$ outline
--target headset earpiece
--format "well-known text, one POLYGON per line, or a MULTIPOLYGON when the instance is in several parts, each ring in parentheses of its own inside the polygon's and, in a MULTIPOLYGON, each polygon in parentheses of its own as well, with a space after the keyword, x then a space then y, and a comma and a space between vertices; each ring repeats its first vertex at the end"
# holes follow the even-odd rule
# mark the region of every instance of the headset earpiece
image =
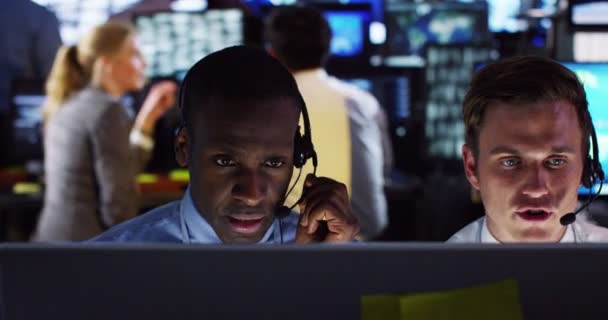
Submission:
POLYGON ((305 134, 306 135, 302 135, 300 131, 300 127, 299 125, 294 138, 294 153, 293 157, 294 167, 300 169, 306 164, 307 160, 311 158, 316 157, 316 153, 312 144, 311 138, 305 134))
POLYGON ((311 127, 307 109, 305 102, 302 98, 300 101, 301 107, 301 113, 304 126, 304 134, 300 132, 301 127, 298 125, 294 138, 294 148, 293 163, 295 168, 301 169, 306 163, 308 159, 312 159, 315 173, 318 162, 317 157, 312 140, 311 127))
POLYGON ((586 188, 590 188, 594 185, 596 177, 595 178, 594 169, 594 160, 590 157, 592 156, 587 156, 583 166, 582 183, 582 185, 586 188))
POLYGON ((591 117, 592 116, 588 115, 589 122, 591 123, 591 131, 590 133, 592 152, 593 157, 588 155, 585 162, 583 166, 582 185, 590 190, 599 180, 604 181, 604 173, 600 162, 599 161, 599 154, 597 137, 594 126, 593 126, 591 117))

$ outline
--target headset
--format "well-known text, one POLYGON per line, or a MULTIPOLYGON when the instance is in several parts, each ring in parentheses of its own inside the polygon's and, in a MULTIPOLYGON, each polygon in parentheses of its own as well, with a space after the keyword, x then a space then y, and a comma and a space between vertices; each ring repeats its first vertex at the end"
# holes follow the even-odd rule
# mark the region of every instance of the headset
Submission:
MULTIPOLYGON (((316 176, 316 172, 318 165, 318 157, 313 145, 310 121, 306 104, 301 94, 298 98, 301 107, 300 111, 302 118, 304 127, 304 131, 302 134, 300 125, 298 125, 294 138, 293 165, 299 171, 296 179, 292 185, 288 190, 282 199, 281 204, 275 211, 276 216, 279 218, 280 240, 283 244, 283 236, 281 220, 289 215, 294 207, 300 202, 295 203, 290 207, 285 206, 284 203, 289 195, 297 184, 301 175, 302 169, 309 160, 312 160, 313 172, 316 176)), ((186 126, 185 113, 185 87, 190 73, 187 73, 182 82, 179 92, 179 102, 178 106, 181 113, 181 122, 175 133, 176 137, 186 126)))
POLYGON ((583 165, 582 185, 590 190, 590 195, 593 187, 598 181, 600 185, 598 189, 589 199, 586 203, 574 212, 568 213, 561 217, 560 223, 565 226, 573 223, 576 219, 576 215, 586 208, 600 195, 605 177, 599 158, 599 153, 597 137, 591 116, 587 109, 586 115, 590 125, 590 135, 592 147, 592 156, 588 155, 587 156, 583 165))

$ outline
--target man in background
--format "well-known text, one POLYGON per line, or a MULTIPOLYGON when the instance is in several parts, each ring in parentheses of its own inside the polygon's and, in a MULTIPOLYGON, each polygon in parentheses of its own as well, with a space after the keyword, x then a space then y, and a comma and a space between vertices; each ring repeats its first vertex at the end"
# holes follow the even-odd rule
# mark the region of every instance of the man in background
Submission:
POLYGON ((3 0, 0 12, 0 114, 7 111, 9 103, 9 93, 12 81, 19 78, 28 78, 45 80, 51 69, 56 53, 62 42, 59 33, 59 23, 55 15, 47 9, 29 0, 3 0))
POLYGON ((383 147, 390 146, 383 138, 383 131, 386 131, 386 117, 375 98, 370 94, 342 81, 330 76, 325 72, 324 66, 330 54, 331 28, 321 12, 313 8, 300 7, 279 8, 272 12, 265 25, 265 39, 267 50, 284 63, 293 74, 306 102, 315 131, 313 138, 320 158, 324 164, 318 169, 322 174, 345 183, 351 189, 351 202, 354 212, 361 224, 361 235, 368 240, 379 236, 388 224, 387 205, 384 192, 384 161, 386 157, 392 157, 392 152, 383 147))

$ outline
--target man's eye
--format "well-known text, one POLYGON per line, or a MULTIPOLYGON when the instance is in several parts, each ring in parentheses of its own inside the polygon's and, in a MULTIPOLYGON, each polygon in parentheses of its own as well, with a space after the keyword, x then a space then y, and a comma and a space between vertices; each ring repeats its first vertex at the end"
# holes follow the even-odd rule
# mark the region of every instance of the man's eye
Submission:
POLYGON ((269 160, 265 162, 265 166, 272 168, 278 168, 283 166, 285 162, 280 160, 269 160))
POLYGON ((503 167, 510 168, 517 166, 520 163, 518 159, 510 158, 506 159, 501 160, 501 164, 503 167))
POLYGON ((231 167, 236 165, 236 163, 234 160, 227 158, 217 158, 215 161, 218 166, 225 167, 231 167))
POLYGON ((561 158, 552 158, 547 160, 547 164, 551 167, 559 167, 565 164, 566 162, 566 160, 561 158))

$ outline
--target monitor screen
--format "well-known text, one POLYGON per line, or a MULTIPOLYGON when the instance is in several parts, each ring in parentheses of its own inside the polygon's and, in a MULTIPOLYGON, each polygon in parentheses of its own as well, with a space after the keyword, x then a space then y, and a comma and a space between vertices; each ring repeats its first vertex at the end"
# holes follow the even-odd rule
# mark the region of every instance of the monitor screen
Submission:
POLYGON ((238 9, 227 9, 223 10, 209 10, 202 12, 158 12, 135 16, 135 25, 138 30, 143 55, 147 65, 146 76, 153 77, 176 76, 181 72, 188 69, 196 62, 208 54, 233 45, 242 44, 244 40, 243 12, 238 9))
MULTIPOLYGON (((366 48, 369 41, 368 37, 370 24, 372 19, 372 15, 371 6, 366 3, 351 3, 347 4, 333 3, 311 3, 310 5, 321 11, 328 22, 332 32, 332 36, 330 44, 330 53, 333 58, 354 58, 362 56, 366 54, 366 48)), ((261 15, 266 17, 271 13, 273 9, 282 7, 270 4, 262 4, 261 9, 261 15)))
POLYGON ((15 107, 15 117, 14 121, 15 139, 28 145, 35 145, 40 143, 41 115, 40 117, 41 107, 46 98, 44 95, 30 94, 19 94, 21 95, 14 96, 12 101, 15 107))
POLYGON ((570 22, 572 26, 584 28, 603 27, 608 27, 608 1, 594 0, 570 0, 569 10, 570 22))
POLYGON ((451 162, 449 170, 462 171, 461 156, 461 148, 464 142, 465 128, 462 116, 462 104, 475 69, 497 58, 497 54, 492 47, 476 46, 452 46, 430 45, 427 51, 426 83, 425 134, 427 142, 427 154, 440 163, 451 162))
POLYGON ((456 2, 442 3, 424 3, 388 2, 386 6, 385 20, 387 31, 387 56, 423 56, 427 44, 462 44, 483 43, 489 39, 488 26, 487 22, 488 8, 486 2, 474 3, 460 3, 456 2))
POLYGON ((44 90, 44 82, 41 80, 14 80, 11 85, 10 101, 11 127, 11 148, 13 151, 10 157, 10 162, 15 163, 24 163, 31 160, 42 160, 43 151, 42 134, 42 106, 46 98, 44 90))
MULTIPOLYGON (((526 31, 530 26, 530 20, 523 17, 527 13, 532 10, 548 15, 554 14, 558 8, 558 0, 536 0, 532 1, 526 0, 511 0, 507 1, 501 0, 487 0, 489 15, 488 20, 490 32, 505 32, 512 33, 526 31)), ((550 27, 551 23, 547 18, 541 22, 540 26, 546 29, 550 27)))
POLYGON ((379 76, 360 77, 348 78, 342 79, 354 85, 365 91, 370 93, 377 99, 379 103, 386 111, 389 121, 394 122, 402 122, 406 121, 410 114, 410 89, 409 78, 405 75, 400 76, 388 75, 377 75, 379 76))
MULTIPOLYGON (((606 106, 608 103, 608 63, 571 63, 565 62, 564 65, 576 73, 584 85, 587 96, 589 111, 591 115, 598 139, 599 153, 599 160, 605 172, 608 170, 608 147, 608 109, 606 106)), ((604 186, 601 194, 608 194, 608 186, 604 186)), ((589 190, 581 188, 580 194, 588 194, 589 190)), ((596 189, 599 185, 594 187, 596 189)))
POLYGON ((105 22, 113 14, 117 13, 140 1, 138 0, 97 0, 93 1, 89 0, 34 0, 34 2, 47 7, 55 13, 60 23, 60 31, 63 42, 67 44, 75 44, 84 34, 95 26, 105 22))
POLYGON ((365 44, 370 15, 368 11, 349 11, 327 10, 324 14, 332 30, 332 39, 330 45, 330 51, 332 55, 343 57, 350 57, 362 55, 364 51, 365 44))

